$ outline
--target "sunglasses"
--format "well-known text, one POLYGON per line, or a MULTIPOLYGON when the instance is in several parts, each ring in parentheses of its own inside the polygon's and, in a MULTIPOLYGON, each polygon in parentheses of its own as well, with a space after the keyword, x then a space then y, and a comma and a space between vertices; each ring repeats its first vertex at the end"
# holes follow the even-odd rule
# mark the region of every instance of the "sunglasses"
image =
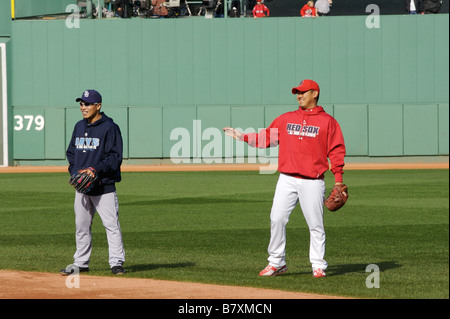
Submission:
POLYGON ((92 105, 96 105, 99 103, 95 103, 83 102, 84 101, 80 102, 80 106, 87 106, 88 107, 92 105))

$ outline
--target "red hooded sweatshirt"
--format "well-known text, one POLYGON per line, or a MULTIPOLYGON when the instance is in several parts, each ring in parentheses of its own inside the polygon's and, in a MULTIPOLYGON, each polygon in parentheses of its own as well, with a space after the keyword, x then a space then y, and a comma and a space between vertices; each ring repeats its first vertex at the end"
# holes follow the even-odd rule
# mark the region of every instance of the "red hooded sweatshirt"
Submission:
POLYGON ((308 110, 299 109, 295 111, 285 113, 276 118, 268 128, 262 130, 258 133, 254 133, 244 134, 240 139, 254 147, 265 148, 279 145, 278 171, 282 173, 300 178, 311 179, 322 179, 325 173, 329 168, 328 157, 330 160, 331 166, 331 170, 335 177, 335 182, 342 182, 343 166, 344 168, 345 147, 344 140, 341 129, 338 123, 331 115, 327 114, 321 106, 318 106, 308 110))
POLYGON ((317 8, 308 6, 308 4, 305 4, 300 11, 300 15, 303 17, 315 17, 316 15, 316 9, 317 8))
POLYGON ((261 17, 270 16, 270 11, 267 6, 266 6, 262 4, 256 4, 254 7, 252 12, 254 17, 261 17))

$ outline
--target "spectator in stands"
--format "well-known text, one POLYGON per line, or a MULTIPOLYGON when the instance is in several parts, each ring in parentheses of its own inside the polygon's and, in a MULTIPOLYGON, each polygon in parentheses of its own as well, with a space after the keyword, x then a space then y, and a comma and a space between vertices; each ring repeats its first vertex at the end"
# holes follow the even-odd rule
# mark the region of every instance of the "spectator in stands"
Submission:
MULTIPOLYGON (((231 3, 230 8, 231 8, 228 13, 228 16, 234 18, 240 17, 241 15, 241 10, 240 1, 236 0, 232 0, 231 3)), ((225 7, 227 7, 226 4, 225 7)))
POLYGON ((304 5, 300 11, 300 16, 301 14, 302 18, 308 17, 312 17, 314 18, 318 16, 316 8, 314 6, 314 1, 308 1, 307 4, 304 5))
POLYGON ((268 7, 263 4, 262 5, 262 0, 256 0, 257 4, 254 7, 252 12, 255 19, 257 18, 268 17, 270 14, 268 7))
POLYGON ((424 0, 424 13, 427 14, 435 14, 440 12, 442 4, 442 0, 424 0))
POLYGON ((117 17, 124 18, 130 18, 132 15, 132 6, 130 2, 132 2, 129 0, 115 0, 114 5, 115 16, 117 17))
POLYGON ((423 1, 421 0, 405 0, 405 6, 406 12, 407 12, 412 15, 417 14, 423 14, 423 1))
POLYGON ((224 18, 224 6, 221 0, 218 0, 217 3, 217 5, 215 9, 215 18, 224 18))
POLYGON ((328 16, 330 13, 330 8, 332 5, 332 0, 317 0, 315 4, 315 7, 317 11, 318 16, 328 16))
POLYGON ((167 0, 152 0, 151 5, 152 3, 153 9, 153 15, 159 16, 161 18, 166 18, 168 15, 168 10, 166 6, 164 5, 166 1, 167 0))

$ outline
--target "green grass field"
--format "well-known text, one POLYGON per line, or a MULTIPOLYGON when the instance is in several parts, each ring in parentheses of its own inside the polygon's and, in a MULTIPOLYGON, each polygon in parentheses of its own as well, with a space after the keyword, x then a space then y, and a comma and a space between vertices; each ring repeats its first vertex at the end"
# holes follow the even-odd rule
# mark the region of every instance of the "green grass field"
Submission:
MULTIPOLYGON (((347 170, 344 176, 350 195, 347 205, 339 212, 325 212, 327 239, 326 259, 329 265, 327 278, 317 279, 312 278, 308 256, 309 232, 298 205, 291 216, 287 232, 287 261, 289 269, 287 275, 265 278, 258 277, 258 272, 267 265, 267 247, 269 240, 269 215, 278 174, 262 175, 255 172, 167 172, 123 173, 123 181, 117 185, 120 205, 120 219, 125 243, 127 277, 134 277, 270 288, 283 290, 368 298, 449 298, 449 170, 391 170, 355 171, 347 170), (374 273, 365 270, 372 263, 379 267, 380 288, 367 288, 366 283, 374 273)), ((69 174, 57 173, 24 173, 20 174, 0 174, 0 269, 8 269, 55 272, 71 263, 75 247, 73 201, 74 192, 67 182, 69 174)), ((91 257, 90 274, 110 276, 106 236, 100 218, 96 215, 93 225, 93 252, 91 257)), ((329 171, 326 178, 328 194, 333 182, 332 175, 329 171)))

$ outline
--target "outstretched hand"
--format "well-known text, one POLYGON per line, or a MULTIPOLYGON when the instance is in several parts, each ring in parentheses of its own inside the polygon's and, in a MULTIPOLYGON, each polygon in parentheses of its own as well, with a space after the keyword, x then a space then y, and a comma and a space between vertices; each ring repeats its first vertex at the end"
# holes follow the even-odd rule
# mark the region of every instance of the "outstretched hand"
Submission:
POLYGON ((240 140, 243 134, 240 132, 230 127, 226 127, 222 129, 225 131, 225 135, 230 136, 237 140, 240 140))

